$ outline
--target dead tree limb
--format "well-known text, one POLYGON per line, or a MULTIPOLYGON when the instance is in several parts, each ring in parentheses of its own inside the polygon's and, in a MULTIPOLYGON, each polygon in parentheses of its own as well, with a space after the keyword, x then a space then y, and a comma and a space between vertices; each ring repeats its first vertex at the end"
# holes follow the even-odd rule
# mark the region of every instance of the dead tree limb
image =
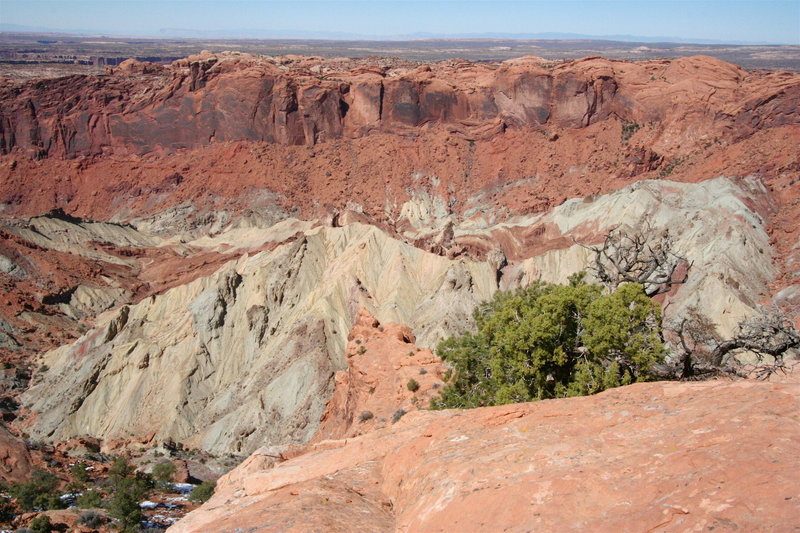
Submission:
POLYGON ((784 356, 794 349, 800 349, 800 335, 790 320, 777 310, 762 311, 755 316, 741 322, 735 335, 728 339, 721 339, 716 332, 716 325, 694 308, 690 308, 684 315, 665 328, 676 337, 679 350, 672 371, 677 378, 694 379, 712 375, 725 375, 766 379, 774 373, 785 370, 784 356), (756 364, 746 365, 740 364, 735 357, 728 357, 735 352, 748 352, 755 357, 756 364))
POLYGON ((595 246, 579 245, 593 252, 594 258, 588 269, 593 272, 596 278, 610 290, 615 290, 620 284, 628 282, 642 284, 648 296, 654 296, 669 291, 673 285, 685 283, 692 263, 672 250, 672 239, 667 229, 657 233, 647 224, 642 232, 631 233, 619 226, 609 231, 601 245, 595 246), (674 276, 680 264, 687 265, 682 277, 674 276))

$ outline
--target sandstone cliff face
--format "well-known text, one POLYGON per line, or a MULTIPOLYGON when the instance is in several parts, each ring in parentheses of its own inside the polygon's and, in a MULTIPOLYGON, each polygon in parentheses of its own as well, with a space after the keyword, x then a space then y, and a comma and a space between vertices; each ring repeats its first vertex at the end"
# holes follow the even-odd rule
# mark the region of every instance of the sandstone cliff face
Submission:
MULTIPOLYGON (((396 326, 387 324, 388 331, 362 335, 366 318, 354 320, 362 307, 383 323, 393 322, 410 327, 420 348, 432 348, 441 338, 468 328, 475 304, 491 297, 498 287, 513 288, 540 279, 559 282, 588 265, 589 252, 574 241, 592 244, 618 224, 649 228, 654 234, 669 229, 676 250, 690 262, 688 282, 669 294, 668 318, 692 305, 718 323, 719 334, 727 335, 761 303, 766 303, 775 273, 761 213, 770 198, 758 181, 718 179, 696 184, 642 182, 592 201, 570 201, 546 215, 491 224, 482 218, 440 220, 446 235, 436 242, 441 255, 421 250, 373 226, 354 223, 332 228, 288 220, 267 228, 240 226, 185 244, 210 250, 240 248, 240 259, 226 263, 217 272, 101 316, 96 327, 74 343, 48 353, 40 360, 50 368, 22 399, 34 413, 28 432, 39 438, 62 440, 83 434, 112 438, 153 434, 156 440, 172 439, 216 453, 247 453, 262 445, 276 445, 309 441, 325 418, 319 438, 354 434, 361 430, 357 418, 367 409, 379 417, 363 427, 371 427, 405 406, 410 397, 396 395, 420 364, 437 362, 431 353, 391 337, 396 326), (465 248, 479 251, 472 260, 462 256, 465 248)), ((442 371, 439 366, 420 378, 422 405, 442 371)), ((413 241, 416 234, 410 221, 404 237, 413 241)))
POLYGON ((450 125, 470 131, 511 127, 582 128, 613 115, 632 122, 661 124, 663 145, 690 126, 699 130, 736 128, 738 135, 749 135, 754 129, 799 123, 795 104, 800 93, 800 80, 793 74, 750 74, 730 64, 707 57, 634 63, 592 58, 557 65, 532 57, 495 64, 476 64, 465 61, 391 68, 365 67, 355 62, 334 63, 310 59, 267 59, 233 53, 196 55, 167 67, 124 65, 106 77, 76 77, 0 87, 0 149, 4 154, 17 148, 39 156, 68 156, 98 154, 111 149, 142 153, 159 148, 176 149, 234 140, 252 140, 283 144, 313 144, 342 137, 358 137, 375 130, 396 132, 429 124, 450 125), (680 100, 681 107, 668 104, 680 100))
POLYGON ((472 410, 410 413, 393 426, 354 439, 320 442, 299 456, 263 469, 257 453, 219 481, 214 498, 169 529, 171 533, 218 531, 428 531, 695 531, 704 530, 791 531, 799 516, 796 472, 800 465, 796 451, 800 428, 792 419, 800 405, 800 388, 796 383, 724 382, 639 384, 609 391, 596 396, 472 410))

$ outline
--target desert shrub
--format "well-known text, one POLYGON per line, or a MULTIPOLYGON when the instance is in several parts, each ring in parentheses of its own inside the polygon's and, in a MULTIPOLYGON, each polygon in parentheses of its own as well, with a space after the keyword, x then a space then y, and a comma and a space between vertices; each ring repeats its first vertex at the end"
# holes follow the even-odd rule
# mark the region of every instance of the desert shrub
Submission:
POLYGON ((140 472, 136 472, 134 467, 123 457, 116 457, 109 471, 109 479, 113 488, 113 496, 107 507, 110 516, 116 519, 118 527, 123 531, 138 531, 140 523, 144 518, 139 505, 140 501, 146 498, 153 486, 153 482, 151 476, 140 472))
POLYGON ((474 313, 477 330, 448 338, 439 344, 437 352, 454 370, 439 397, 432 402, 432 408, 465 408, 591 394, 613 387, 651 378, 651 366, 663 360, 665 353, 660 334, 660 307, 649 298, 640 284, 623 284, 610 294, 603 294, 602 287, 586 283, 582 274, 571 277, 569 285, 558 285, 539 282, 513 292, 497 292, 494 299, 478 306, 474 313))
POLYGON ((11 484, 9 488, 9 494, 15 498, 19 506, 25 511, 55 509, 62 508, 63 504, 56 489, 58 485, 58 479, 52 474, 42 470, 36 470, 32 473, 30 481, 11 484))
POLYGON ((41 514, 33 519, 30 524, 30 529, 35 533, 49 533, 52 531, 53 527, 52 523, 48 515, 41 514))
POLYGON ((13 505, 9 501, 2 497, 0 497, 0 523, 10 523, 13 519, 15 515, 15 509, 13 505))
POLYGON ((122 456, 117 456, 114 460, 109 470, 109 478, 114 482, 118 480, 127 478, 134 474, 135 468, 130 464, 126 458, 122 456))
POLYGON ((392 418, 392 422, 393 424, 399 421, 406 413, 405 409, 400 408, 394 412, 392 418))
POLYGON ((94 511, 90 510, 84 512, 79 516, 78 521, 79 524, 90 528, 97 528, 101 526, 105 521, 102 515, 94 511))
POLYGON ((360 414, 359 419, 361 423, 365 422, 373 418, 374 418, 374 414, 370 411, 364 411, 360 414))
POLYGON ((635 122, 624 120, 622 122, 621 133, 622 141, 625 142, 629 141, 630 139, 641 126, 635 122))
POLYGON ((87 465, 83 462, 79 461, 74 464, 70 469, 72 476, 77 480, 83 483, 87 482, 89 479, 89 474, 86 470, 87 465))
POLYGON ((412 392, 416 392, 420 387, 419 383, 416 380, 412 378, 408 381, 406 386, 408 390, 412 392))
POLYGON ((206 481, 195 487, 189 494, 187 498, 191 501, 198 502, 204 502, 208 500, 214 493, 216 482, 212 481, 206 481))
POLYGON ((176 471, 176 467, 174 463, 170 461, 166 461, 156 465, 152 471, 152 475, 155 480, 161 482, 171 482, 176 471))
POLYGON ((78 497, 76 501, 76 505, 80 508, 84 508, 89 509, 94 508, 101 507, 102 503, 102 494, 98 491, 94 491, 86 490, 78 497))
POLYGON ((118 486, 108 506, 109 515, 117 520, 119 529, 123 531, 138 531, 141 522, 144 518, 139 504, 140 496, 135 485, 128 483, 118 486))

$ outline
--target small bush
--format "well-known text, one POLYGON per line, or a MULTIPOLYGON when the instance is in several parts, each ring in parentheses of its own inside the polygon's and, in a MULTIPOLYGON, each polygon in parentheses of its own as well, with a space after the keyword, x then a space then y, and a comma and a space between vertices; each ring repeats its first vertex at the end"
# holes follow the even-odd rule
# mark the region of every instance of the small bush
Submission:
POLYGON ((98 491, 94 491, 86 490, 78 497, 76 501, 76 505, 80 508, 88 509, 101 507, 102 503, 102 494, 98 491))
POLYGON ((204 502, 208 500, 214 493, 216 482, 212 481, 205 481, 193 489, 190 493, 188 497, 189 501, 200 502, 204 502))
POLYGON ((84 483, 89 480, 89 474, 86 469, 87 465, 83 462, 79 461, 73 465, 70 469, 72 476, 79 481, 84 483))
POLYGON ((41 514, 32 520, 30 524, 30 529, 35 533, 50 533, 53 528, 50 518, 46 514, 41 514))
POLYGON ((360 346, 357 352, 359 355, 363 355, 367 351, 365 347, 366 346, 362 346, 364 345, 360 346))
POLYGON ((28 511, 37 510, 57 509, 63 507, 63 503, 59 500, 59 495, 56 491, 58 481, 54 475, 48 472, 40 470, 35 470, 32 474, 30 481, 17 483, 12 484, 9 488, 9 493, 16 499, 17 503, 22 509, 28 511))
POLYGON ((91 528, 98 528, 103 525, 105 521, 102 515, 94 511, 90 510, 82 513, 78 519, 78 524, 91 528))
POLYGON ((10 523, 13 519, 15 515, 14 510, 14 506, 3 498, 0 498, 0 523, 10 523))
POLYGON ((420 368, 419 373, 420 375, 424 375, 427 374, 427 370, 424 368, 420 368))
POLYGON ((420 387, 419 383, 414 379, 412 377, 407 383, 407 389, 412 392, 416 392, 420 387))
POLYGON ((129 463, 125 457, 120 456, 115 458, 109 470, 109 476, 113 482, 130 477, 135 472, 135 468, 129 463))
POLYGON ((407 413, 404 409, 400 408, 394 412, 392 418, 392 422, 393 424, 397 422, 407 413))
POLYGON ((374 414, 370 411, 364 411, 360 414, 359 419, 361 423, 365 422, 373 418, 374 418, 374 414))
POLYGON ((568 286, 537 282, 513 292, 497 292, 493 300, 479 305, 474 312, 477 331, 449 338, 439 344, 436 354, 457 371, 448 379, 440 397, 431 402, 433 408, 468 408, 592 394, 624 384, 651 379, 651 367, 663 360, 665 352, 661 338, 661 308, 648 297, 641 285, 630 283, 620 285, 613 293, 604 293, 602 287, 586 283, 582 274, 571 277, 568 286))
POLYGON ((123 531, 137 531, 141 522, 144 518, 139 505, 140 496, 134 486, 123 484, 117 488, 111 501, 108 506, 109 515, 118 520, 119 529, 123 531))
POLYGON ((623 142, 627 142, 635 133, 641 126, 635 122, 624 120, 622 121, 621 136, 623 142))
POLYGON ((176 471, 176 467, 174 463, 170 461, 166 461, 161 463, 160 463, 153 468, 152 473, 153 478, 157 481, 164 482, 168 482, 172 481, 176 471))

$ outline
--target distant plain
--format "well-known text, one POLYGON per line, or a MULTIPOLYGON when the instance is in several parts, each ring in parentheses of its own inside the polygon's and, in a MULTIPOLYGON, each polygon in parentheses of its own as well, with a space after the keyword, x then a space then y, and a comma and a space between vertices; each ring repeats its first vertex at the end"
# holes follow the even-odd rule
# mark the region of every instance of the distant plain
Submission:
POLYGON ((413 61, 428 62, 459 58, 475 61, 499 61, 522 56, 537 56, 552 60, 566 60, 599 55, 610 58, 630 60, 645 60, 703 55, 708 55, 739 65, 747 70, 759 69, 800 71, 800 46, 782 45, 720 45, 673 43, 643 43, 599 40, 513 40, 491 39, 443 39, 398 41, 217 39, 156 39, 22 33, 0 33, 0 76, 18 79, 104 73, 105 66, 113 66, 128 58, 165 63, 205 50, 214 52, 231 51, 272 56, 290 54, 311 56, 355 58, 373 56, 395 57, 413 61))

